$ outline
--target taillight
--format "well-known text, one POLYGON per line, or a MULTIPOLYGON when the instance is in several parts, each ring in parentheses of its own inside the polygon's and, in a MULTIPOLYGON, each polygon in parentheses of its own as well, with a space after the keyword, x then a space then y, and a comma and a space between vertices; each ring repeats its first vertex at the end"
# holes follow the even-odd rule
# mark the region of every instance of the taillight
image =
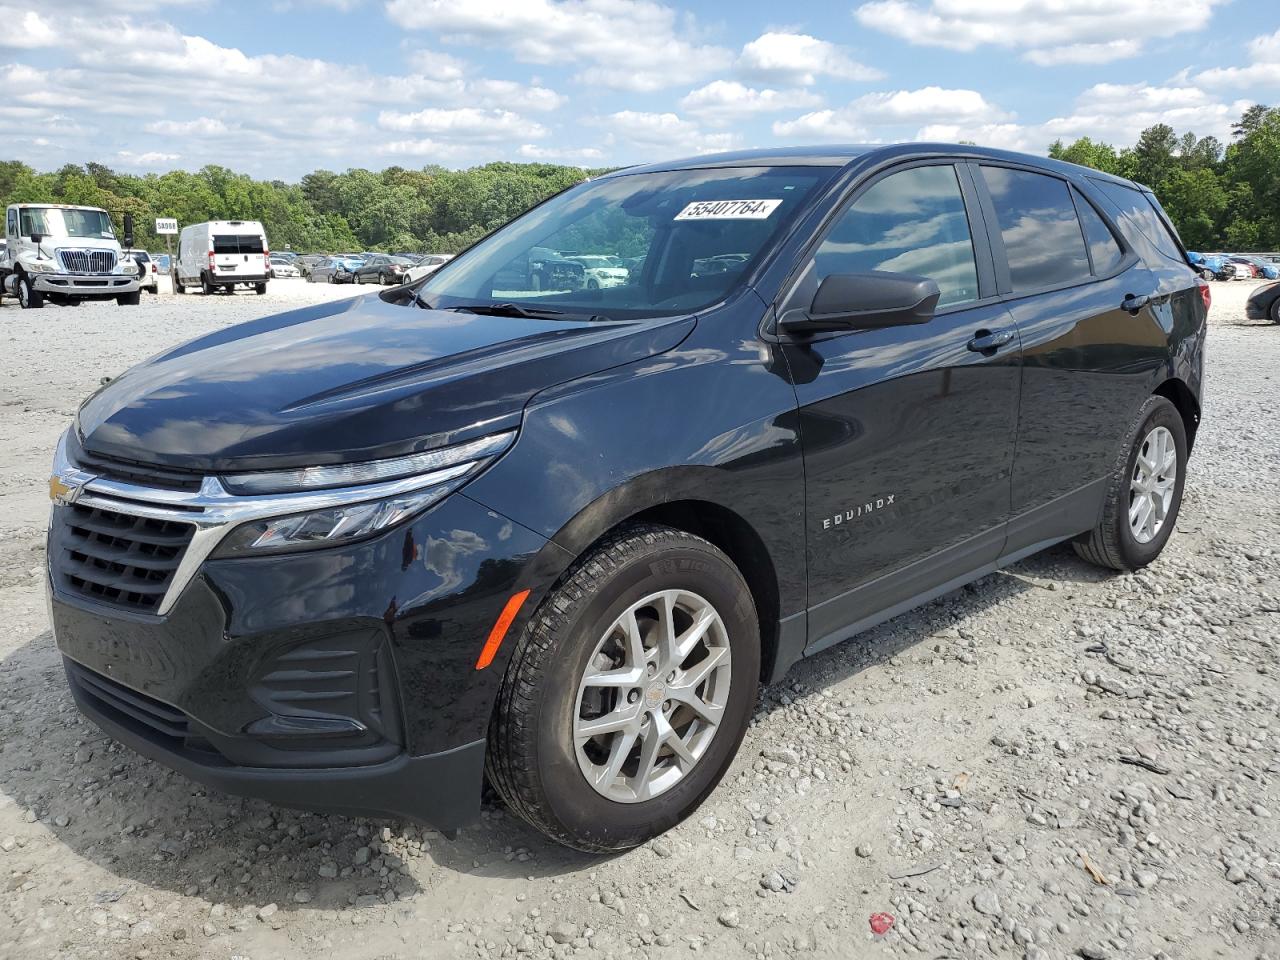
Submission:
POLYGON ((208 266, 211 272, 215 269, 215 256, 214 252, 210 251, 208 255, 208 266))
POLYGON ((264 258, 264 262, 269 262, 270 255, 268 250, 264 248, 263 252, 262 254, 264 258))
POLYGON ((1200 278, 1197 282, 1199 287, 1201 298, 1207 312, 1211 306, 1211 300, 1212 298, 1211 289, 1208 283, 1200 278))

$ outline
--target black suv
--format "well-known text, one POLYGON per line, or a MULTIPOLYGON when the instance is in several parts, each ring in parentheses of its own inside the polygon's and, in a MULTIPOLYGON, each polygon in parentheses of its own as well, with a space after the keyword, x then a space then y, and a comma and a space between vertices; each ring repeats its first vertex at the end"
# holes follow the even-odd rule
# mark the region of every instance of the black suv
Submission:
POLYGON ((778 680, 797 659, 1064 539, 1095 564, 1129 571, 1154 561, 1172 532, 1199 417, 1208 293, 1151 192, 1128 181, 1042 158, 962 146, 918 145, 741 152, 624 170, 569 188, 488 237, 419 283, 276 315, 203 336, 132 369, 88 398, 57 449, 47 564, 55 635, 78 707, 118 740, 213 787, 312 809, 408 817, 451 831, 477 814, 485 777, 513 810, 551 838, 588 851, 635 846, 689 816, 727 771, 764 683, 778 680), (568 273, 528 274, 544 251, 569 249, 635 264, 623 281, 593 289, 568 273))

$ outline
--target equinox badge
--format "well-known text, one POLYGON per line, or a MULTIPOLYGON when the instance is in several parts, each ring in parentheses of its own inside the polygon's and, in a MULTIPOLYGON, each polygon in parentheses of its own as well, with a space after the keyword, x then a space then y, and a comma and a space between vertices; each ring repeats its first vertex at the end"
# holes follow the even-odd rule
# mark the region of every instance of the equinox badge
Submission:
POLYGON ((889 495, 871 500, 831 517, 824 518, 823 523, 824 530, 861 518, 867 515, 893 505, 897 494, 889 494, 889 495))

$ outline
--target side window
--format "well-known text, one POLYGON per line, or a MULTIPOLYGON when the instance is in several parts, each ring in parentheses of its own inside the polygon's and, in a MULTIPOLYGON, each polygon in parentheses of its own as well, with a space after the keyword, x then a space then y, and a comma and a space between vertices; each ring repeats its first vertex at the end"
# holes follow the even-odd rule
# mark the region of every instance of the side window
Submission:
POLYGON ((1124 256, 1123 251, 1109 227, 1086 198, 1073 189, 1072 193, 1091 257, 1094 275, 1105 276, 1113 272, 1119 265, 1124 256))
POLYGON ((1145 194, 1136 189, 1113 183, 1094 179, 1091 183, 1120 210, 1121 229, 1135 229, 1145 236, 1163 255, 1180 262, 1184 260, 1178 243, 1158 214, 1145 194))
POLYGON ((950 165, 916 167, 883 178, 864 191, 840 217, 814 256, 818 281, 830 275, 880 271, 926 276, 936 281, 941 291, 939 307, 977 300, 978 288, 975 258, 963 197, 954 167, 950 165))
POLYGON ((7 214, 7 234, 12 237, 17 237, 17 210, 9 210, 7 214))
POLYGON ((1088 279, 1091 274, 1081 227, 1066 183, 1056 177, 1007 168, 983 166, 982 172, 991 195, 1007 258, 1014 292, 1021 292, 1088 279))

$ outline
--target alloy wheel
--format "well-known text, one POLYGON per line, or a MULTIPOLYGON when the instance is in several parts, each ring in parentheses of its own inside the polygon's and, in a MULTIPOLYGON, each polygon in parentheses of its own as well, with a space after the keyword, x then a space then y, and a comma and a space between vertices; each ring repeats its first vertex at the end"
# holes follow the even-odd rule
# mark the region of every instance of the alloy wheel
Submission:
POLYGON ((616 802, 633 803, 653 799, 679 784, 705 754, 717 732, 728 700, 731 675, 731 645, 722 617, 708 601, 690 591, 674 589, 652 594, 632 605, 616 619, 598 643, 579 684, 572 732, 579 769, 595 791, 616 802))
POLYGON ((1172 434, 1165 426, 1157 426, 1147 434, 1139 449, 1130 486, 1129 515, 1130 529, 1136 541, 1143 544, 1151 542, 1160 532, 1171 508, 1178 475, 1178 457, 1176 444, 1172 434))

